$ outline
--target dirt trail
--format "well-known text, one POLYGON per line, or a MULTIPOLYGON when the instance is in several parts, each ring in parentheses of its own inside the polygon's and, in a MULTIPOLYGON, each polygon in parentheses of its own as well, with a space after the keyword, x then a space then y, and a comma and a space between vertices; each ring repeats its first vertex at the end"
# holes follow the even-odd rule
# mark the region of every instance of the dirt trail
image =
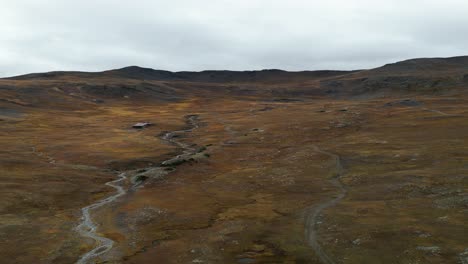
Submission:
POLYGON ((308 243, 314 250, 316 254, 322 263, 327 264, 335 264, 336 262, 325 252, 321 246, 318 241, 318 220, 319 216, 322 212, 324 210, 335 205, 346 196, 347 191, 343 184, 341 183, 340 178, 343 174, 343 169, 340 158, 338 155, 322 150, 318 147, 314 145, 314 150, 319 153, 326 155, 333 159, 335 162, 335 174, 330 181, 339 191, 338 195, 334 198, 326 201, 313 208, 308 209, 306 213, 306 236, 308 243))
POLYGON ((445 116, 450 115, 446 113, 438 110, 426 108, 423 108, 423 110, 432 112, 436 113, 440 115, 441 115, 445 116))
MULTIPOLYGON (((120 197, 126 194, 128 192, 121 185, 121 183, 127 180, 125 172, 118 175, 118 179, 107 182, 105 185, 109 186, 118 191, 114 194, 98 201, 81 209, 82 213, 82 217, 80 223, 76 228, 76 230, 81 236, 90 238, 94 240, 96 244, 94 248, 83 255, 80 258, 76 263, 81 264, 91 263, 93 259, 109 251, 113 246, 115 242, 107 237, 102 236, 97 233, 97 226, 93 221, 91 215, 91 211, 95 209, 111 203, 120 197)), ((183 149, 183 154, 177 156, 162 162, 164 164, 173 160, 174 159, 179 159, 184 156, 192 154, 195 150, 188 144, 179 141, 175 139, 174 135, 181 133, 189 132, 199 127, 197 120, 198 116, 194 115, 185 116, 191 128, 183 130, 173 131, 166 133, 160 138, 170 143, 183 149)))

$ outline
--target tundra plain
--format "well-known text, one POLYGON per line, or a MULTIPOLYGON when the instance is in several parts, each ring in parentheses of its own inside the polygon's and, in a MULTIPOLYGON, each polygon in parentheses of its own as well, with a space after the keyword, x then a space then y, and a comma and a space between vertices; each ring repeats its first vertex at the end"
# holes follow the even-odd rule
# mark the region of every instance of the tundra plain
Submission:
POLYGON ((98 235, 113 240, 112 248, 92 259, 89 263, 468 263, 467 215, 468 211, 468 57, 444 59, 421 59, 395 63, 371 70, 344 72, 330 71, 289 73, 281 71, 173 73, 133 67, 99 73, 61 72, 29 75, 0 79, 0 237, 0 258, 3 263, 72 263, 97 246, 95 240, 81 236, 76 230, 82 216, 82 208, 114 194, 116 190, 104 184, 117 178, 120 173, 125 173, 126 179, 120 183, 126 192, 114 201, 91 211, 98 235), (130 128, 136 122, 150 122, 155 125, 140 130, 130 128), (164 140, 163 134, 179 130, 172 135, 174 142, 164 140), (196 115, 196 127, 186 120, 196 115), (179 156, 177 162, 160 164, 179 156))

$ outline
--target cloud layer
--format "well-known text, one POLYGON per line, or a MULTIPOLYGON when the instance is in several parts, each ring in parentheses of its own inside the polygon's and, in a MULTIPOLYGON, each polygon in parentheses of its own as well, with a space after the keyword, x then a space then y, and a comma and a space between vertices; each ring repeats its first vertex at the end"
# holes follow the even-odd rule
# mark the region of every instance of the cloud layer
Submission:
POLYGON ((403 59, 418 57, 444 57, 468 54, 468 0, 396 0, 390 1, 372 0, 329 0, 325 1, 297 0, 280 1, 274 0, 174 0, 170 1, 150 0, 119 1, 115 0, 18 0, 12 1, 2 0, 0 11, 0 77, 26 73, 59 70, 73 70, 96 71, 133 65, 176 71, 215 69, 246 70, 278 68, 288 70, 343 69, 368 68, 403 59))

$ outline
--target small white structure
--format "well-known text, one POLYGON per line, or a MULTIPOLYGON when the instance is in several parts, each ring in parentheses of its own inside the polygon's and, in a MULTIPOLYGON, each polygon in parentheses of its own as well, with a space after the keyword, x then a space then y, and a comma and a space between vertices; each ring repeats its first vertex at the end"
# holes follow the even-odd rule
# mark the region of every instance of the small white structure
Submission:
POLYGON ((132 127, 136 129, 142 129, 152 125, 154 124, 147 122, 140 122, 135 124, 132 127))

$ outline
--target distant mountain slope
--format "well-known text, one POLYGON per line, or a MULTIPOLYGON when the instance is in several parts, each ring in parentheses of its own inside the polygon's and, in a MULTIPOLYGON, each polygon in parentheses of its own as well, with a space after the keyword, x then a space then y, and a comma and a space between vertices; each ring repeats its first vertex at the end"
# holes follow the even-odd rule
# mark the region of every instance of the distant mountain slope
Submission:
POLYGON ((432 58, 412 59, 385 65, 374 69, 360 71, 337 77, 321 80, 320 88, 329 94, 337 95, 360 96, 383 96, 402 95, 406 93, 412 93, 439 94, 448 93, 467 92, 468 82, 468 56, 459 56, 461 57, 443 58, 432 58))
POLYGON ((62 71, 42 73, 35 73, 11 77, 5 79, 23 80, 40 79, 61 79, 73 77, 78 78, 123 78, 145 80, 176 81, 207 82, 222 82, 289 81, 323 78, 345 75, 360 76, 405 75, 425 75, 444 74, 467 73, 468 69, 468 56, 458 56, 460 57, 442 58, 426 58, 412 59, 384 65, 384 66, 368 70, 346 71, 334 71, 330 70, 290 72, 277 69, 253 71, 208 71, 193 72, 187 71, 175 72, 132 66, 100 72, 92 72, 62 71))
POLYGON ((80 72, 72 71, 68 72, 62 71, 43 73, 35 73, 11 77, 4 79, 19 80, 30 80, 34 79, 47 80, 61 80, 73 78, 118 78, 144 80, 167 81, 209 82, 267 82, 278 81, 287 82, 293 80, 304 80, 322 78, 336 76, 351 73, 357 71, 333 71, 329 70, 313 71, 290 72, 276 69, 269 70, 249 71, 226 71, 218 70, 194 72, 187 71, 173 72, 135 66, 131 66, 123 68, 100 72, 80 72))
POLYGON ((412 59, 394 63, 384 65, 384 66, 371 70, 372 74, 400 74, 404 75, 413 74, 430 74, 443 73, 468 72, 468 56, 458 56, 460 57, 442 58, 426 58, 412 59))
POLYGON ((468 92, 468 56, 448 58, 428 58, 408 60, 385 65, 374 69, 353 71, 311 71, 291 72, 279 70, 235 71, 172 72, 134 66, 100 72, 58 72, 36 73, 0 79, 0 101, 22 105, 72 107, 81 104, 95 104, 105 102, 124 103, 129 100, 144 102, 167 102, 195 96, 211 97, 236 96, 244 98, 254 96, 258 99, 270 100, 272 98, 299 98, 304 96, 342 98, 362 98, 400 96, 415 94, 455 94, 468 92))
POLYGON ((221 82, 219 83, 234 82, 287 82, 293 80, 303 80, 320 78, 341 75, 349 73, 351 71, 331 71, 327 70, 319 71, 313 71, 291 72, 273 69, 271 70, 249 71, 214 71, 188 72, 190 71, 174 72, 156 70, 134 66, 103 72, 106 74, 110 74, 117 77, 121 77, 135 79, 160 80, 167 81, 209 82, 221 82))

